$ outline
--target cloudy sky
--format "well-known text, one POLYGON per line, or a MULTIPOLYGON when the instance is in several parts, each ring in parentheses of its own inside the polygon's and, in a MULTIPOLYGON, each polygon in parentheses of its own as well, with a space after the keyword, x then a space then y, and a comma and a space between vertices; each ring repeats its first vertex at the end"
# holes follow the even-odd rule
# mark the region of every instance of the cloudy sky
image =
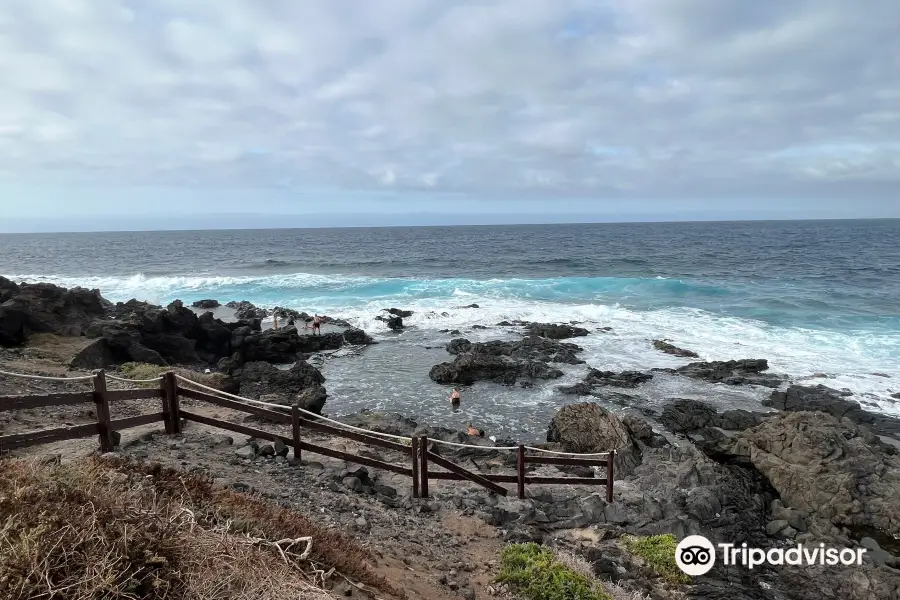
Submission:
POLYGON ((0 15, 0 225, 61 217, 142 219, 210 214, 341 215, 349 222, 363 214, 433 213, 447 215, 519 215, 591 218, 830 216, 900 216, 900 3, 896 0, 525 0, 266 0, 3 0, 0 15))

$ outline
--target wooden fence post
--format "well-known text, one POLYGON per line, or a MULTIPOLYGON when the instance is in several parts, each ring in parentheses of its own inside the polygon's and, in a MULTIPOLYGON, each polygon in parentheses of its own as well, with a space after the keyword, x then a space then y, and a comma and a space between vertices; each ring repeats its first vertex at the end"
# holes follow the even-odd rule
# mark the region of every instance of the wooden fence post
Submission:
POLYGON ((428 498, 429 491, 428 490, 428 441, 427 436, 422 435, 420 439, 419 446, 421 463, 420 466, 420 479, 421 477, 420 493, 422 498, 428 498))
POLYGON ((607 489, 607 502, 612 504, 613 500, 613 465, 615 454, 615 450, 611 450, 608 454, 607 461, 607 481, 606 485, 607 489))
POLYGON ((419 459, 418 452, 418 438, 414 436, 411 439, 412 470, 413 490, 413 498, 419 498, 420 493, 419 472, 418 463, 419 459))
POLYGON ((168 396, 171 424, 172 422, 172 434, 178 434, 182 432, 181 414, 180 405, 179 386, 175 372, 169 372, 164 376, 169 380, 168 387, 168 396))
POLYGON ((520 444, 517 451, 517 469, 518 497, 521 499, 525 499, 525 446, 520 444))
POLYGON ((162 375, 161 387, 163 391, 162 404, 163 419, 165 426, 165 430, 167 434, 174 434, 175 430, 174 421, 172 413, 173 396, 177 395, 177 390, 174 389, 172 376, 170 378, 171 372, 167 372, 162 375))
POLYGON ((107 387, 106 382, 105 373, 102 369, 95 372, 93 380, 93 392, 95 407, 98 423, 97 427, 101 452, 109 452, 113 451, 110 428, 110 414, 108 402, 106 396, 107 387))
POLYGON ((301 421, 299 407, 296 403, 291 408, 292 430, 294 449, 294 458, 298 465, 301 458, 301 432, 300 434, 301 421))

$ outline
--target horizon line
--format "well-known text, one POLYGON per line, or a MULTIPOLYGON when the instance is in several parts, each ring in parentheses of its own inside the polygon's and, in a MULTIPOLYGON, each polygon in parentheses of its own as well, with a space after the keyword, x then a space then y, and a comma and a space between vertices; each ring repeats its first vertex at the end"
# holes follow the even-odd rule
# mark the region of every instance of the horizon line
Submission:
MULTIPOLYGON (((392 229, 431 228, 492 227, 556 226, 593 225, 675 224, 695 224, 699 223, 714 224, 782 222, 887 221, 900 220, 900 217, 770 217, 768 218, 659 220, 599 221, 500 223, 453 224, 443 225, 426 224, 422 225, 328 225, 301 227, 216 227, 201 229, 126 229, 92 230, 16 231, 0 231, 0 235, 74 234, 107 233, 154 233, 177 232, 240 231, 273 231, 335 229, 392 229)), ((221 215, 234 217, 241 216, 268 217, 308 217, 313 215, 268 215, 256 213, 221 215)), ((105 216, 106 219, 125 218, 105 216)), ((441 213, 423 213, 436 215, 441 213)))

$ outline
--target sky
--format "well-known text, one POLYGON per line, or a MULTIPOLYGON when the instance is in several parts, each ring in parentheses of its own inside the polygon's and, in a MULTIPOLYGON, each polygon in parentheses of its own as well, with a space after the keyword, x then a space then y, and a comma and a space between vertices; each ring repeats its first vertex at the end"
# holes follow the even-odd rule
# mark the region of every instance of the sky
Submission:
POLYGON ((5 0, 0 6, 0 231, 277 226, 712 219, 900 217, 900 2, 892 0, 813 0, 428 0, 245 0, 5 0))

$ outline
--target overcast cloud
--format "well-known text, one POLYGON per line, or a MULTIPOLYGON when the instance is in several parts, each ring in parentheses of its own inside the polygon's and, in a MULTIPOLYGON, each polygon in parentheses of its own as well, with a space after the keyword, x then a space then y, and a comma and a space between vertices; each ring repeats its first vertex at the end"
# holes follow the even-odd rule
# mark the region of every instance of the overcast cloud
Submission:
POLYGON ((474 197, 709 198, 784 197, 900 200, 900 2, 894 0, 528 0, 459 1, 439 0, 246 0, 5 0, 0 7, 0 182, 12 186, 166 186, 202 189, 241 188, 383 190, 401 193, 452 192, 474 197))

